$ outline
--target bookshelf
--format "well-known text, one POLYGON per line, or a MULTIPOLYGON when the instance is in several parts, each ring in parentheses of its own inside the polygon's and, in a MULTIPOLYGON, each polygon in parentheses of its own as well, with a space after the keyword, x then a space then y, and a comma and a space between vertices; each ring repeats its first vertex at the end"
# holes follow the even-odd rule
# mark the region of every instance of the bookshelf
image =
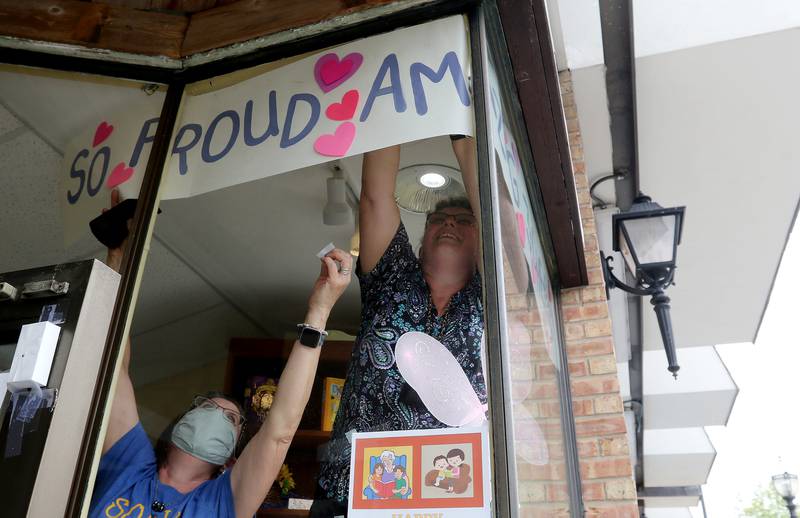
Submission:
MULTIPOLYGON (((317 449, 330 440, 331 431, 321 431, 323 382, 326 377, 344 378, 352 352, 353 341, 327 341, 323 347, 317 372, 311 395, 298 430, 295 435, 285 461, 292 473, 297 487, 292 491, 302 498, 313 498, 319 466, 317 449)), ((279 339, 235 338, 230 341, 224 385, 225 391, 245 404, 245 390, 248 386, 248 380, 255 376, 264 376, 278 380, 293 345, 293 341, 279 339)), ((308 517, 308 510, 291 510, 283 508, 261 509, 256 516, 268 518, 308 517)), ((254 424, 255 419, 248 418, 247 433, 255 433, 254 424)))

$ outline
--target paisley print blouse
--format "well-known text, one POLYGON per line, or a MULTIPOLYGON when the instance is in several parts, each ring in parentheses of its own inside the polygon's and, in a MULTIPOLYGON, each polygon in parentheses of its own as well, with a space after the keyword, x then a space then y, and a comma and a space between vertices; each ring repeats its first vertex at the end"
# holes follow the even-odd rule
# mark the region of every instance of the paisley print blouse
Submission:
POLYGON ((369 273, 358 272, 361 289, 362 311, 360 328, 349 365, 340 405, 319 478, 319 484, 327 498, 346 502, 349 482, 350 442, 346 434, 351 431, 365 432, 395 430, 441 428, 446 426, 429 413, 415 392, 404 381, 395 364, 394 347, 399 337, 410 331, 426 332, 435 337, 453 354, 465 372, 482 403, 486 404, 486 388, 481 361, 481 338, 483 331, 483 308, 480 276, 476 273, 467 285, 453 296, 444 315, 438 316, 432 306, 430 292, 422 273, 420 262, 414 253, 402 222, 392 241, 374 269, 369 273))

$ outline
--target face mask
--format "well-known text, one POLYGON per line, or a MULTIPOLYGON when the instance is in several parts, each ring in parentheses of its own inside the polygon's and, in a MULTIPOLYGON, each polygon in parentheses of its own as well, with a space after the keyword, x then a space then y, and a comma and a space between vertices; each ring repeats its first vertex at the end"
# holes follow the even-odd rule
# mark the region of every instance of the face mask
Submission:
POLYGON ((173 428, 171 440, 174 445, 183 451, 195 457, 215 465, 224 465, 233 454, 236 441, 236 433, 234 425, 224 416, 223 412, 218 409, 194 408, 183 416, 173 428))

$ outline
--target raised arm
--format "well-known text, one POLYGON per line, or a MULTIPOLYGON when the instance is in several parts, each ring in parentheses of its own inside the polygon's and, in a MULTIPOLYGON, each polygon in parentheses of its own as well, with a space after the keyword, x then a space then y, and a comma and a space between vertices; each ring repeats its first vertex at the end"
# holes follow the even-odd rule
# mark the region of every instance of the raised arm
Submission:
POLYGON ((469 201, 474 215, 479 222, 480 220, 480 209, 477 170, 477 160, 475 143, 473 138, 469 137, 464 137, 452 141, 452 146, 462 173, 462 178, 469 201))
POLYGON ((478 224, 478 235, 479 241, 478 252, 479 256, 475 259, 479 272, 483 275, 483 263, 481 253, 481 218, 477 170, 477 151, 473 137, 465 137, 463 138, 458 138, 452 141, 452 146, 462 173, 462 178, 470 205, 474 216, 478 224))
MULTIPOLYGON (((237 518, 251 518, 259 508, 275 479, 299 424, 312 390, 321 348, 306 347, 296 340, 280 379, 275 397, 268 416, 258 433, 252 438, 232 469, 231 481, 237 518)), ((344 251, 336 249, 323 258, 323 265, 310 297, 305 322, 318 329, 325 329, 330 311, 347 286, 351 277, 352 257, 344 251), (341 263, 342 271, 338 271, 334 259, 341 263)))
POLYGON ((390 243, 400 223, 400 213, 394 197, 400 154, 400 145, 364 153, 362 172, 362 185, 360 198, 359 215, 360 240, 359 251, 360 268, 364 272, 369 272, 375 267, 390 243))
MULTIPOLYGON (((112 446, 138 423, 139 419, 133 386, 129 374, 130 350, 130 340, 125 341, 123 353, 123 359, 117 382, 106 434, 101 452, 106 453, 112 446)), ((118 272, 120 271, 124 250, 126 243, 125 242, 118 248, 108 250, 106 265, 118 272)), ((119 203, 119 192, 115 190, 111 193, 112 207, 119 203)))

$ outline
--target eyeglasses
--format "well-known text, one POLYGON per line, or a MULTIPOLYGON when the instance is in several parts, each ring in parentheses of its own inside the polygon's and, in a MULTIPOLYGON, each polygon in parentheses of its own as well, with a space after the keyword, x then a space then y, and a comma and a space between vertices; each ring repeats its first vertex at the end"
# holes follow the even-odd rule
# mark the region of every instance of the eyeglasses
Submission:
POLYGON ((455 223, 460 226, 471 227, 476 224, 476 218, 471 214, 464 213, 454 214, 450 214, 442 212, 433 212, 427 216, 427 224, 432 225, 442 225, 448 220, 452 218, 455 223))
POLYGON ((236 426, 244 425, 245 420, 244 416, 240 413, 238 411, 227 408, 220 405, 215 401, 204 396, 199 395, 194 397, 192 404, 193 408, 212 409, 220 409, 227 420, 236 426))

